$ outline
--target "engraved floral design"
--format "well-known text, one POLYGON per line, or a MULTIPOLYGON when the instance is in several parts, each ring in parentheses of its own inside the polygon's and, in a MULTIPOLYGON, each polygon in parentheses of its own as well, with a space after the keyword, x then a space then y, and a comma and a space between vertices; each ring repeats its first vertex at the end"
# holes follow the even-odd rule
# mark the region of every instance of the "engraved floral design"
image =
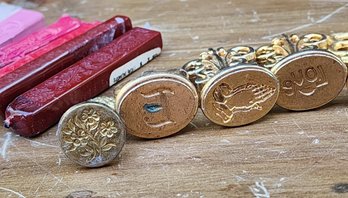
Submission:
POLYGON ((101 129, 100 133, 104 136, 105 136, 109 138, 113 136, 113 135, 117 133, 117 129, 114 122, 110 121, 102 123, 101 124, 100 130, 101 129))
POLYGON ((94 109, 89 109, 91 110, 85 110, 82 112, 81 121, 87 125, 89 127, 91 127, 90 131, 91 130, 93 130, 98 127, 99 122, 100 118, 100 117, 94 109))
POLYGON ((71 145, 69 151, 74 151, 80 147, 85 147, 88 143, 88 139, 86 131, 82 129, 76 129, 75 127, 72 123, 71 118, 68 123, 69 130, 68 130, 64 132, 65 134, 70 136, 70 138, 65 140, 66 143, 71 145), (76 133, 75 131, 76 130, 76 133))
POLYGON ((118 129, 116 124, 113 120, 107 119, 102 119, 100 112, 93 108, 85 108, 81 113, 71 117, 67 122, 65 126, 62 131, 63 138, 62 139, 65 145, 66 151, 72 155, 85 157, 88 162, 89 162, 106 155, 106 153, 116 146, 114 137, 118 134, 118 129))

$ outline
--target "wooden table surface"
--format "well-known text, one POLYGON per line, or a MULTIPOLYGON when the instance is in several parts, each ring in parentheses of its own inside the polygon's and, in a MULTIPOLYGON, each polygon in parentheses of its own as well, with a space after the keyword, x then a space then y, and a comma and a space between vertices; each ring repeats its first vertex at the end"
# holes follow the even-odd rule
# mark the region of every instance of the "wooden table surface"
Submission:
MULTIPOLYGON (((120 157, 109 166, 95 169, 84 168, 74 164, 66 158, 59 148, 54 127, 39 137, 31 139, 23 138, 13 134, 3 127, 0 128, 0 197, 237 197, 348 197, 348 94, 345 89, 333 102, 320 109, 304 112, 291 112, 275 107, 266 117, 255 123, 243 127, 233 128, 226 128, 215 125, 208 121, 200 111, 191 124, 180 133, 171 137, 157 140, 143 140, 128 136, 128 141, 123 150, 120 157)), ((17 0, 7 1, 43 12, 49 22, 53 22, 63 13, 68 13, 86 20, 104 20, 116 14, 128 15, 133 21, 134 26, 140 26, 161 31, 164 39, 164 49, 162 55, 131 76, 136 76, 147 70, 177 68, 196 56, 208 47, 231 47, 239 44, 257 46, 269 42, 271 38, 282 33, 295 33, 320 32, 324 33, 348 31, 348 2, 341 0, 328 1, 310 0, 283 1, 275 0, 263 1, 241 0, 230 1, 168 0, 121 0, 117 1, 107 0, 39 0, 33 1, 17 0)), ((111 96, 113 87, 103 95, 111 96)))

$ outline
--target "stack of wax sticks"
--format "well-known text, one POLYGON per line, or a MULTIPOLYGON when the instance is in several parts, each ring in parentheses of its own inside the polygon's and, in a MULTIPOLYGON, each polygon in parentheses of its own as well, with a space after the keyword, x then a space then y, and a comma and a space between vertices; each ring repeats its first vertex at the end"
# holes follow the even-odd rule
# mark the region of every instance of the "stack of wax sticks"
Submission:
POLYGON ((132 28, 131 20, 125 16, 115 16, 103 22, 94 22, 88 23, 81 20, 64 15, 51 25, 44 26, 44 15, 35 11, 23 9, 16 6, 1 3, 0 8, 0 66, 0 117, 4 118, 4 125, 16 133, 27 137, 31 137, 40 134, 58 122, 62 114, 71 106, 96 96, 110 87, 129 74, 145 64, 145 62, 138 64, 125 64, 147 54, 146 60, 150 61, 154 57, 160 54, 162 47, 161 33, 141 28, 132 28), (150 51, 155 53, 146 53, 150 51))

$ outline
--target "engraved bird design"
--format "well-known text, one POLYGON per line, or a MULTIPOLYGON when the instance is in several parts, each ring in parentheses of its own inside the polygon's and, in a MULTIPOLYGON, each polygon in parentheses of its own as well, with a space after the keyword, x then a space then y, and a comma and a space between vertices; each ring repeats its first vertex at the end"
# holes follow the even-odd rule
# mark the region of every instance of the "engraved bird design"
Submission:
POLYGON ((271 87, 263 84, 257 84, 252 82, 237 86, 233 88, 227 83, 221 83, 215 90, 213 94, 214 100, 213 105, 217 111, 216 115, 221 118, 224 123, 228 123, 232 121, 235 115, 239 113, 246 113, 255 110, 261 111, 263 109, 262 104, 274 95, 276 91, 275 87, 271 87))

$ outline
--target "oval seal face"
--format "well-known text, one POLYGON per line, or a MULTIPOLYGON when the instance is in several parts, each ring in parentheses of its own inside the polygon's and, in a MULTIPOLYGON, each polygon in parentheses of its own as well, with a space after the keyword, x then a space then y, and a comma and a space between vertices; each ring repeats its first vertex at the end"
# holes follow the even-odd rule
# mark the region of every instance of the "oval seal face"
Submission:
POLYGON ((72 161, 86 167, 99 167, 109 163, 116 158, 121 151, 125 143, 126 135, 124 124, 117 113, 107 106, 99 103, 91 102, 87 102, 85 103, 77 104, 66 111, 59 122, 57 132, 63 153, 72 161))
POLYGON ((279 88, 279 83, 275 76, 267 69, 259 66, 249 65, 243 65, 239 66, 226 68, 217 74, 206 83, 203 88, 201 93, 201 109, 208 119, 217 124, 230 127, 244 125, 251 123, 265 116, 272 108, 274 106, 278 96, 279 88))
POLYGON ((280 91, 277 103, 280 106, 286 109, 298 111, 304 110, 308 110, 320 107, 332 101, 341 91, 345 85, 347 74, 347 67, 338 57, 327 51, 313 50, 308 50, 292 54, 278 62, 272 69, 272 71, 280 81, 280 91))
POLYGON ((162 138, 173 134, 179 131, 189 124, 196 114, 198 107, 198 95, 192 83, 182 76, 170 73, 152 73, 140 77, 132 81, 128 82, 125 86, 121 88, 116 97, 116 110, 120 115, 124 122, 128 133, 141 138, 162 138))

